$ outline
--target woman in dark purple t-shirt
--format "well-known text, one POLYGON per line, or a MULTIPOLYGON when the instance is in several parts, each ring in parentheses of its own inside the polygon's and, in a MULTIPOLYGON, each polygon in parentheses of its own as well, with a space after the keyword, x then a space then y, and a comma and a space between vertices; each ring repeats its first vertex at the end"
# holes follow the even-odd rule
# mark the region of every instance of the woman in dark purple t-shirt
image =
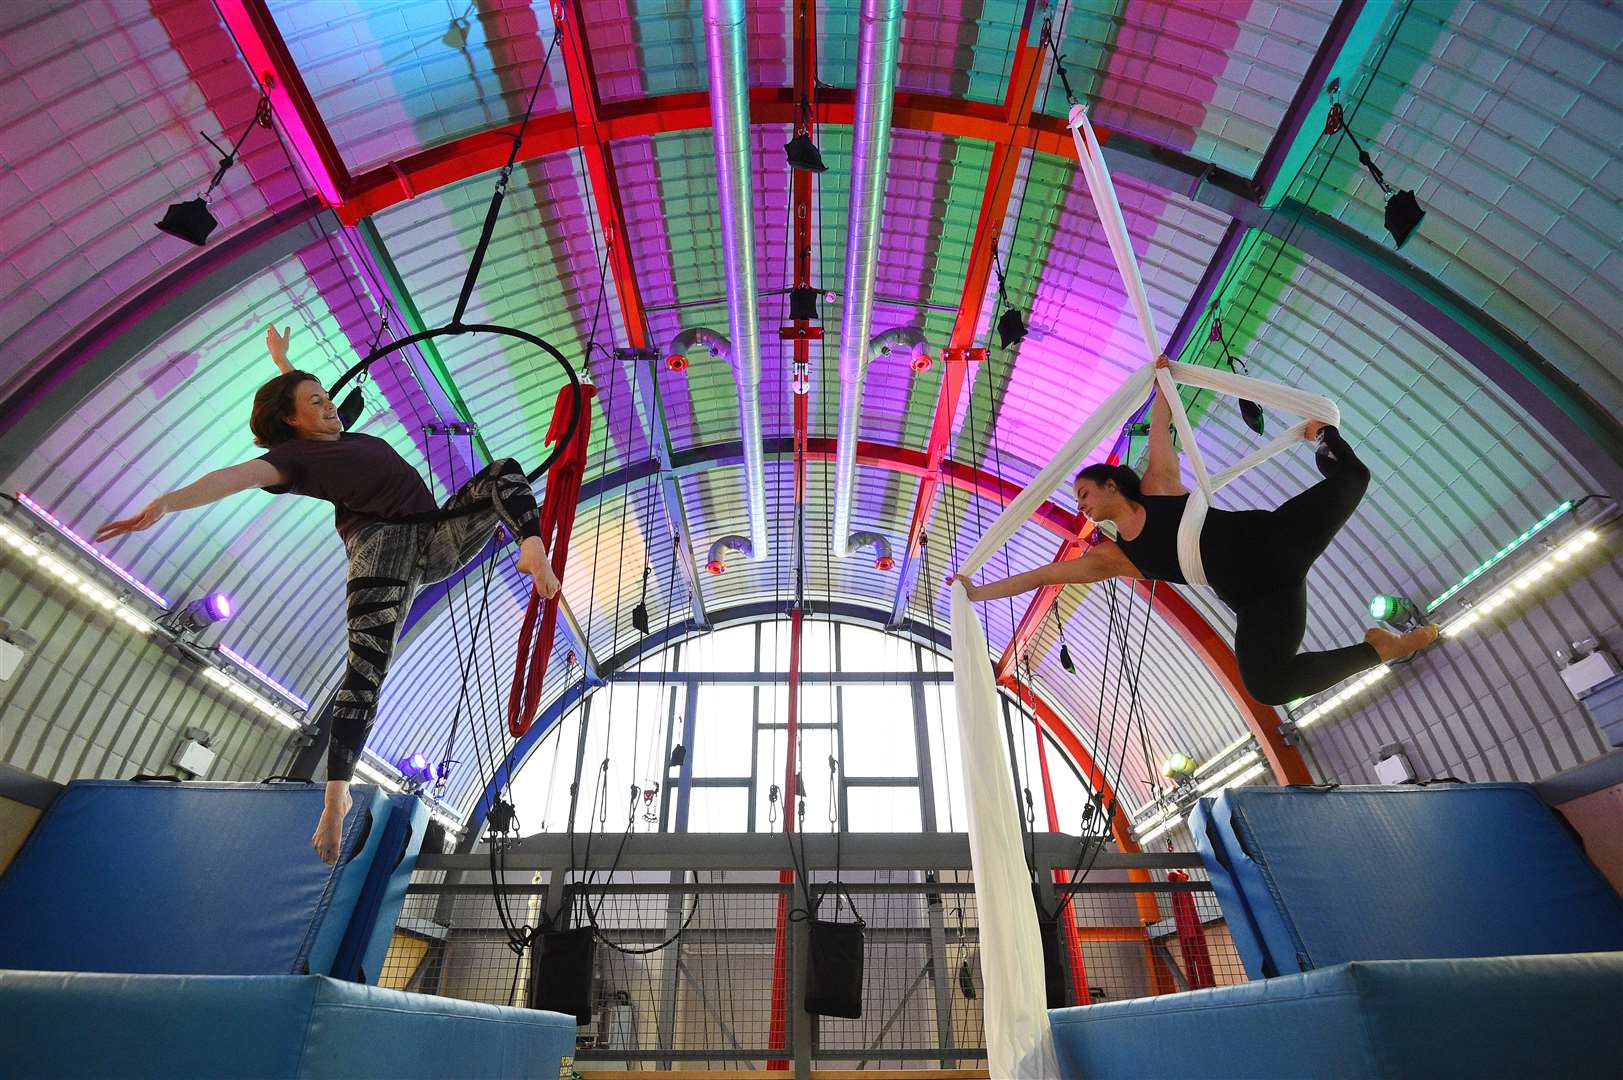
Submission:
POLYGON ((480 553, 498 522, 521 542, 517 569, 532 576, 542 597, 551 598, 559 589, 540 536, 538 507, 524 472, 513 459, 496 460, 462 486, 445 504, 446 509, 478 503, 479 511, 434 521, 408 520, 440 509, 417 472, 382 439, 344 431, 336 409, 315 376, 293 369, 286 359, 287 330, 278 336, 273 326, 267 330, 267 343, 281 373, 257 391, 249 425, 257 445, 268 448, 262 457, 209 473, 193 483, 155 499, 135 516, 106 524, 95 533, 98 541, 149 528, 168 512, 201 506, 250 488, 298 494, 329 501, 349 559, 347 594, 349 663, 332 707, 325 806, 311 843, 324 862, 336 862, 344 818, 350 807, 349 785, 375 716, 379 693, 403 617, 418 586, 445 579, 480 553))

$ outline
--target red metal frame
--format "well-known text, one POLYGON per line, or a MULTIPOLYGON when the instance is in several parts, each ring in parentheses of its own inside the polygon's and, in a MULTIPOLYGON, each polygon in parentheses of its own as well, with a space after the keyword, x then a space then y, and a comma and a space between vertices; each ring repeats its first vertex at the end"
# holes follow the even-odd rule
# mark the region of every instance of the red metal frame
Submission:
POLYGON ((264 0, 218 0, 215 5, 259 85, 270 100, 272 110, 328 206, 341 207, 354 184, 334 140, 329 133, 264 0))
MULTIPOLYGON (((426 191, 502 166, 512 148, 507 127, 475 133, 352 178, 263 0, 217 0, 221 14, 322 193, 347 224, 426 191)), ((625 243, 624 217, 607 145, 615 139, 709 126, 708 96, 700 93, 655 97, 605 106, 598 101, 579 8, 562 2, 554 16, 567 31, 561 43, 571 90, 571 109, 533 118, 519 153, 521 161, 581 145, 610 244, 618 295, 633 344, 641 344, 645 333, 641 299, 625 243)), ((1006 213, 1020 152, 1028 146, 1046 154, 1069 155, 1071 139, 1063 119, 1032 115, 1042 56, 1030 39, 1034 0, 1028 0, 1007 94, 1000 106, 908 92, 896 94, 894 125, 993 142, 994 154, 950 350, 971 348, 991 268, 991 253, 1006 213)), ((1278 781, 1290 783, 1312 782, 1300 753, 1280 739, 1276 713, 1244 692, 1231 650, 1174 589, 1162 589, 1158 607, 1223 684, 1258 739, 1278 781)), ((940 481, 1004 502, 1019 489, 970 465, 944 460, 952 421, 967 373, 966 362, 945 363, 943 386, 929 444, 922 456, 899 450, 884 465, 919 474, 922 480, 906 550, 914 555, 940 481)), ((798 87, 751 90, 752 122, 794 124, 801 94, 798 87)), ((824 90, 818 98, 822 117, 835 124, 852 123, 854 93, 824 90)), ((1035 518, 1067 540, 1079 535, 1074 516, 1046 501, 1035 518)), ((813 441, 803 436, 804 395, 797 403, 797 440, 805 443, 805 460, 820 456, 813 441)), ((1095 128, 1102 143, 1109 132, 1095 128)), ((805 59, 815 62, 807 43, 805 59)))
MULTIPOLYGON (((1154 592, 1155 608, 1216 677, 1248 725, 1277 782, 1281 784, 1312 784, 1314 780, 1299 750, 1282 737, 1277 710, 1253 698, 1243 685, 1232 649, 1176 589, 1163 582, 1154 592)), ((1142 595, 1150 596, 1150 583, 1136 579, 1133 584, 1142 595)))
MULTIPOLYGON (((1039 631, 1042 620, 1056 601, 1063 586, 1043 586, 1038 590, 1017 624, 1010 641, 995 668, 995 675, 1000 679, 1011 672, 1031 641, 1039 631)), ((1095 531, 1094 523, 1079 515, 1075 535, 1064 540, 1052 561, 1057 563, 1080 557, 1089 545, 1089 541, 1095 531)), ((1119 455, 1113 452, 1107 459, 1107 464, 1113 465, 1119 463, 1119 455)))
POLYGON ((994 145, 983 198, 966 267, 965 279, 954 324, 944 354, 943 376, 925 455, 926 467, 920 481, 906 543, 902 549, 902 589, 910 583, 909 566, 919 557, 922 541, 933 514, 940 481, 938 471, 950 445, 955 417, 968 375, 968 364, 950 359, 973 348, 979 335, 981 310, 992 275, 996 248, 1011 200, 1020 157, 1028 143, 1042 59, 1042 46, 1030 43, 1034 2, 1027 2, 998 130, 986 134, 994 145))
MULTIPOLYGON (((344 200, 334 206, 347 224, 417 196, 503 166, 512 147, 512 129, 504 125, 413 152, 400 160, 367 171, 353 178, 343 190, 344 200)), ((1012 130, 1003 106, 928 94, 898 91, 893 110, 893 127, 1004 144, 1012 130)), ((707 93, 681 93, 603 104, 598 113, 597 137, 605 144, 624 139, 709 128, 710 118, 707 93)), ((575 148, 581 139, 574 111, 561 111, 532 117, 519 152, 519 162, 575 148)), ((1051 156, 1071 156, 1075 149, 1063 118, 1030 115, 1022 128, 1023 146, 1051 156)), ((792 87, 751 88, 751 123, 793 125, 798 118, 798 97, 792 87)), ((818 111, 824 124, 851 125, 854 119, 854 91, 822 88, 818 95, 818 111)), ((1110 132, 1096 126, 1094 131, 1101 144, 1108 142, 1110 132)))
MULTIPOLYGON (((806 497, 809 430, 810 342, 821 339, 821 329, 804 320, 798 320, 779 332, 792 338, 795 370, 807 372, 807 393, 793 393, 794 457, 794 498, 797 523, 801 518, 806 497)), ((803 614, 797 589, 796 602, 791 612, 791 628, 786 768, 782 809, 786 833, 793 831, 792 801, 796 795, 796 750, 800 679, 800 652, 803 614)), ((791 171, 791 196, 794 287, 811 287, 812 261, 813 173, 797 169, 791 171)), ((780 893, 775 927, 771 1016, 768 1049, 787 1050, 788 980, 788 914, 790 893, 780 893)), ((809 0, 797 0, 794 72, 794 102, 808 101, 815 91, 816 59, 816 5, 809 0)), ((802 124, 815 140, 817 112, 809 109, 803 117, 797 112, 791 122, 797 131, 802 124)), ((780 883, 792 887, 795 877, 793 870, 780 870, 780 883)), ((788 1069, 791 1063, 786 1059, 769 1060, 768 1069, 788 1069)), ((805 557, 798 528, 794 550, 796 561, 805 557)))

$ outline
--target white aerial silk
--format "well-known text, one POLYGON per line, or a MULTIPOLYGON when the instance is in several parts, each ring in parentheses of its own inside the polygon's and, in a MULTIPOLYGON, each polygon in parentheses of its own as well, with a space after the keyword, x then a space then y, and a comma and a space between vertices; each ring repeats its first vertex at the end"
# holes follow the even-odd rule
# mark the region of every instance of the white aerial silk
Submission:
MULTIPOLYGON (((971 853, 980 926, 985 1020, 991 1077, 1046 1080, 1060 1076, 1045 1003, 1042 954, 1008 758, 998 717, 998 696, 983 628, 962 585, 952 588, 952 646, 971 853)), ((1199 554, 1200 529, 1213 494, 1234 478, 1302 439, 1304 421, 1226 470, 1210 476, 1200 454, 1174 383, 1200 387, 1333 424, 1340 422, 1338 407, 1322 396, 1225 371, 1177 363, 1160 372, 1153 367, 1160 348, 1135 257, 1110 177, 1084 108, 1073 105, 1069 120, 1086 181, 1143 332, 1146 361, 1080 426, 1053 459, 989 527, 959 569, 967 576, 981 568, 1031 517, 1046 498, 1073 475, 1088 454, 1129 420, 1154 385, 1167 402, 1196 480, 1180 527, 1179 556, 1184 577, 1192 584, 1207 584, 1199 554)))

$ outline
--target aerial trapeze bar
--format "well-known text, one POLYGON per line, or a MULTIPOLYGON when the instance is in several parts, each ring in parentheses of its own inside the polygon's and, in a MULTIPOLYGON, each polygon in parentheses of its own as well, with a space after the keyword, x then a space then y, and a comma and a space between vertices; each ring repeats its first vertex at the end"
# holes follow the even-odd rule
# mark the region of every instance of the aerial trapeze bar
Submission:
MULTIPOLYGON (((998 696, 984 631, 962 584, 953 585, 951 603, 952 649, 974 881, 981 924, 986 1030, 991 1075, 1042 1080, 1060 1075, 1049 1026, 1043 983, 1031 973, 1043 971, 1043 957, 1009 765, 1000 726, 987 721, 998 714, 998 696)), ((1110 176, 1083 105, 1072 105, 1069 118, 1081 168, 1142 331, 1146 361, 1076 431, 1051 461, 990 525, 958 570, 967 576, 979 569, 1029 520, 1042 501, 1069 478, 1090 453, 1131 418, 1152 387, 1165 398, 1196 478, 1179 531, 1179 558, 1185 578, 1192 584, 1206 584, 1199 553, 1200 529, 1213 494, 1230 481, 1301 439, 1305 424, 1299 424, 1228 469, 1212 476, 1204 464, 1175 383, 1251 399, 1303 417, 1339 424, 1339 409, 1323 396, 1225 371, 1179 363, 1159 372, 1153 365, 1161 349, 1135 256, 1110 176)))
MULTIPOLYGON (((591 401, 597 390, 589 384, 581 390, 579 408, 566 411, 570 390, 560 389, 545 442, 557 442, 558 448, 553 454, 540 513, 541 537, 549 552, 553 570, 560 583, 564 575, 572 529, 586 465, 590 431, 591 401)), ((533 585, 520 634, 507 716, 510 734, 521 738, 530 727, 538 711, 544 679, 554 639, 562 592, 543 602, 533 585)))

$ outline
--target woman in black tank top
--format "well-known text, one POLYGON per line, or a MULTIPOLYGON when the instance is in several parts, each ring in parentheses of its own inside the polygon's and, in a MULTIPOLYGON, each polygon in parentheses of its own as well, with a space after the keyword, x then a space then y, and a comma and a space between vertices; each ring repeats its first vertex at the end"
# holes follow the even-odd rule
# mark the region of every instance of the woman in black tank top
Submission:
MULTIPOLYGON (((1316 464, 1325 479, 1271 511, 1208 511, 1200 537, 1201 558, 1212 589, 1237 614, 1234 647, 1238 668, 1248 691, 1263 703, 1277 705, 1312 695, 1378 663, 1409 655, 1437 638, 1435 623, 1399 635, 1376 627, 1366 632, 1364 643, 1320 652, 1298 653, 1306 630, 1306 572, 1354 511, 1368 484, 1369 473, 1333 425, 1310 424, 1306 436, 1316 444, 1316 464)), ((964 580, 970 599, 978 601, 1007 597, 1049 585, 1096 582, 1118 577, 1185 583, 1177 551, 1177 532, 1189 496, 1180 479, 1179 456, 1172 442, 1170 409, 1158 394, 1152 407, 1148 456, 1143 478, 1123 465, 1095 464, 1082 469, 1074 483, 1080 509, 1089 520, 1114 524, 1115 540, 1102 540, 1080 557, 977 587, 964 580)))

